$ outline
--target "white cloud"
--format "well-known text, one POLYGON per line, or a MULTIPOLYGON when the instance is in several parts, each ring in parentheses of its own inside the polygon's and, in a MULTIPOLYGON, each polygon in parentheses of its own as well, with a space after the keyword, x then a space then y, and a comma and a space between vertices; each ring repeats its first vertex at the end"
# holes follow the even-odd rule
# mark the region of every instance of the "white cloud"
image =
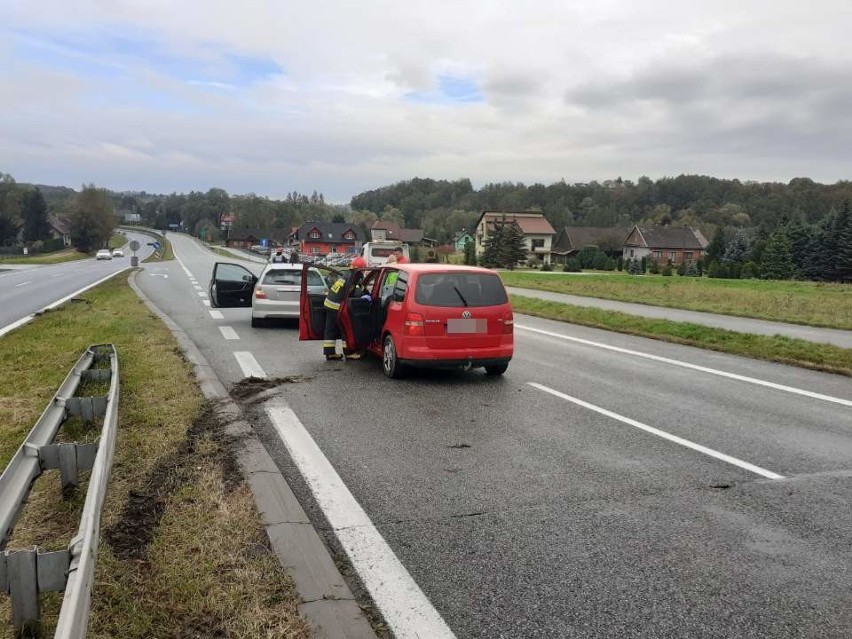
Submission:
POLYGON ((280 195, 292 190, 325 192, 329 199, 343 202, 362 190, 414 176, 551 182, 696 172, 746 179, 782 179, 804 174, 826 182, 848 177, 852 164, 849 151, 847 69, 852 61, 847 3, 825 0, 815 5, 749 0, 654 1, 650 2, 545 0, 527 5, 497 1, 353 3, 327 0, 312 3, 172 1, 122 2, 44 0, 35 14, 31 3, 15 0, 0 10, 0 168, 23 180, 74 184, 91 181, 110 187, 165 191, 222 186, 231 191, 280 195), (416 102, 405 96, 438 92, 442 74, 476 85, 482 102, 416 102), (50 46, 74 47, 74 43, 105 42, 106 50, 84 50, 57 61, 50 58, 50 46), (43 59, 26 46, 24 40, 46 42, 43 59), (260 68, 264 60, 284 73, 264 76, 260 68))

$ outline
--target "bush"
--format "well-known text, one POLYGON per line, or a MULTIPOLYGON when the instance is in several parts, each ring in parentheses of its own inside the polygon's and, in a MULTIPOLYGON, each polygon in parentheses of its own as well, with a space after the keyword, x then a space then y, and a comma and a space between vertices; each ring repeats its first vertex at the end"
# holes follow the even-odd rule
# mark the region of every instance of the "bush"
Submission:
POLYGON ((554 270, 550 263, 546 263, 542 265, 541 270, 546 272, 550 272, 554 270))
POLYGON ((660 270, 659 264, 655 261, 651 261, 649 267, 649 273, 654 274, 659 274, 660 270))
POLYGON ((614 259, 608 257, 604 264, 603 270, 608 271, 614 271, 616 267, 616 263, 614 259))
POLYGON ((582 272, 579 261, 575 258, 569 258, 566 263, 563 267, 563 272, 582 272))
POLYGON ((629 263, 628 267, 628 271, 630 275, 643 275, 644 272, 640 263, 638 260, 633 259, 629 263))
POLYGON ((700 277, 701 275, 698 267, 696 263, 689 263, 686 267, 683 275, 689 277, 700 277))
POLYGON ((618 271, 623 271, 624 264, 624 260, 623 256, 619 255, 617 260, 616 267, 618 271))
POLYGON ((754 279, 759 277, 759 269, 757 265, 753 262, 746 262, 743 266, 740 275, 741 278, 746 279, 754 279))
POLYGON ((662 275, 666 277, 669 277, 673 275, 674 270, 672 266, 672 265, 667 263, 663 268, 662 271, 662 275))
POLYGON ((678 266, 677 270, 677 274, 680 276, 686 275, 685 274, 687 266, 685 262, 681 262, 678 266))
POLYGON ((647 263, 648 261, 646 256, 641 257, 641 262, 640 266, 642 274, 646 273, 647 271, 647 263))

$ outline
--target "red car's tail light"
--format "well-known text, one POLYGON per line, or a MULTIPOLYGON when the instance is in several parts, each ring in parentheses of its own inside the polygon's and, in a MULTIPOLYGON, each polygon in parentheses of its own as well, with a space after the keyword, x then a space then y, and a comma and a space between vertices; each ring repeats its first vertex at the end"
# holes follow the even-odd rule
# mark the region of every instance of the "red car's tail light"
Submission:
POLYGON ((503 334, 513 334, 513 314, 510 312, 504 316, 502 320, 503 324, 503 331, 502 329, 503 334))
POLYGON ((410 336, 421 336, 425 335, 425 320, 422 314, 409 312, 406 316, 403 327, 403 334, 410 336))
POLYGON ((258 299, 267 299, 267 295, 266 295, 261 287, 257 287, 255 290, 255 297, 258 299))

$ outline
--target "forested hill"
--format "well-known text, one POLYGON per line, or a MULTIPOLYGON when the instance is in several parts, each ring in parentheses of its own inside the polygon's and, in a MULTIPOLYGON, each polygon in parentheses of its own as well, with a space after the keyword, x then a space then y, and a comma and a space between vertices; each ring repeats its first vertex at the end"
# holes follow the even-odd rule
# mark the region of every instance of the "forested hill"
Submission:
POLYGON ((852 181, 843 181, 828 186, 806 178, 796 178, 787 183, 742 182, 697 175, 682 175, 677 177, 654 180, 642 176, 637 182, 622 179, 585 183, 524 184, 507 182, 487 185, 478 190, 474 190, 469 179, 453 181, 416 178, 362 193, 351 198, 351 207, 356 210, 368 210, 380 214, 387 209, 398 209, 409 227, 423 227, 429 233, 439 222, 453 211, 480 212, 487 209, 506 210, 540 209, 556 229, 566 225, 589 226, 625 226, 635 223, 650 225, 663 222, 679 225, 700 227, 712 237, 716 228, 730 226, 750 228, 761 227, 773 229, 783 220, 812 224, 820 221, 847 200, 852 200, 852 181))

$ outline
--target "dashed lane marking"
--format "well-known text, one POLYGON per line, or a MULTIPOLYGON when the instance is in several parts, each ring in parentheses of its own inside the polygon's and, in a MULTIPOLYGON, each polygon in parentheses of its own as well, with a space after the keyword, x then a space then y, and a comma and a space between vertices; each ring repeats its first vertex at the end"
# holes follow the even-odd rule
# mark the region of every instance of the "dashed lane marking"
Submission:
POLYGON ((815 399, 852 407, 852 400, 848 400, 776 383, 681 361, 601 343, 522 325, 515 324, 515 328, 531 332, 561 339, 647 359, 723 377, 815 399))
POLYGON ((215 310, 210 310, 209 312, 211 317, 214 319, 221 320, 225 318, 221 312, 222 311, 215 310))
POLYGON ((229 326, 219 326, 219 329, 223 336, 227 340, 240 340, 239 336, 233 328, 229 326))
POLYGON ((666 432, 584 401, 548 387, 534 382, 528 382, 529 385, 537 389, 624 423, 673 442, 770 479, 783 479, 783 476, 755 465, 666 432))
POLYGON ((245 377, 266 378, 266 374, 251 352, 234 352, 234 355, 245 377))

